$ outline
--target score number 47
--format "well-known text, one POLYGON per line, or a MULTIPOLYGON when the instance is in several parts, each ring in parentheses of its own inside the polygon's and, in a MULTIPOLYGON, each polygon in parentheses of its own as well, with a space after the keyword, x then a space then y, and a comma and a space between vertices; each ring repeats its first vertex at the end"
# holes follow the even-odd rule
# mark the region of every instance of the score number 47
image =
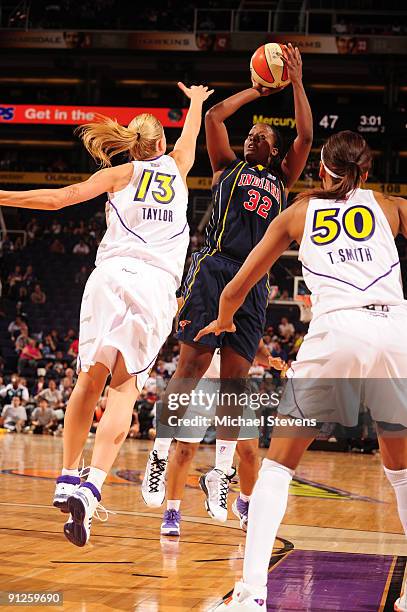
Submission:
POLYGON ((324 115, 318 124, 322 127, 326 129, 334 129, 339 117, 338 115, 324 115))

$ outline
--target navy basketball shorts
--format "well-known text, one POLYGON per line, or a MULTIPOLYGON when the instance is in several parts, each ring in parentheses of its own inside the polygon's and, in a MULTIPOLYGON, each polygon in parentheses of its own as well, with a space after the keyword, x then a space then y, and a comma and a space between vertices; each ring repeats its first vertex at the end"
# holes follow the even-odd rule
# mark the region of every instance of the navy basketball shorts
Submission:
MULTIPOLYGON (((184 303, 179 313, 179 322, 176 337, 180 342, 193 343, 194 338, 201 329, 217 318, 220 296, 227 283, 231 281, 239 270, 242 264, 217 253, 213 255, 202 253, 195 253, 190 269, 184 283, 182 293, 184 303)), ((199 343, 213 348, 229 347, 252 363, 256 354, 259 342, 264 330, 267 303, 268 299, 268 285, 266 276, 251 290, 242 306, 235 314, 234 321, 236 328, 236 333, 225 333, 218 336, 211 334, 203 337, 199 343)))

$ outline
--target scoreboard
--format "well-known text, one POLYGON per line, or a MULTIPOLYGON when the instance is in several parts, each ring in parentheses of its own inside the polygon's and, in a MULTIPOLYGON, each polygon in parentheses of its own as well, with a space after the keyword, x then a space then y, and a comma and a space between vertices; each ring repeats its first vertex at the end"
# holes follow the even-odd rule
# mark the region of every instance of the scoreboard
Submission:
MULTIPOLYGON (((358 132, 367 139, 381 135, 390 136, 394 139, 401 139, 407 137, 407 114, 401 112, 385 113, 375 110, 362 111, 337 109, 332 110, 323 108, 321 110, 313 108, 314 134, 316 138, 328 138, 331 134, 346 130, 358 132)), ((294 113, 288 115, 281 113, 258 113, 251 113, 249 123, 254 124, 260 122, 266 123, 281 130, 288 135, 293 134, 296 129, 294 113)), ((246 129, 250 126, 246 124, 246 129)))
POLYGON ((346 130, 351 130, 363 134, 382 134, 388 130, 388 123, 384 114, 372 113, 351 113, 338 111, 335 113, 317 113, 315 118, 316 128, 319 133, 331 133, 346 130))
POLYGON ((407 114, 402 112, 384 113, 376 111, 359 112, 355 111, 316 112, 314 116, 314 126, 318 135, 329 135, 332 133, 344 130, 351 130, 359 133, 367 138, 372 135, 378 135, 385 134, 394 138, 405 138, 407 135, 407 114))

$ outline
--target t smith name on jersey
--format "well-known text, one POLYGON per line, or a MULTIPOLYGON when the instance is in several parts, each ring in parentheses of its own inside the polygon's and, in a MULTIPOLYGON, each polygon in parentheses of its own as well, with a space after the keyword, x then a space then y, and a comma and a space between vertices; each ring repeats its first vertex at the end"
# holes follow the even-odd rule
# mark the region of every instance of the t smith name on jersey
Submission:
MULTIPOLYGON (((264 177, 255 176, 254 174, 249 174, 241 173, 239 181, 238 186, 250 186, 263 189, 269 193, 279 202, 280 196, 280 189, 272 182, 268 178, 264 177)), ((271 179, 276 180, 274 176, 269 175, 271 179)))
POLYGON ((143 215, 143 220, 152 220, 169 222, 173 222, 173 211, 161 208, 142 207, 143 215))
POLYGON ((354 262, 369 262, 373 261, 371 250, 369 247, 359 247, 355 248, 341 248, 336 251, 330 251, 326 254, 329 256, 331 264, 341 263, 349 261, 354 262))

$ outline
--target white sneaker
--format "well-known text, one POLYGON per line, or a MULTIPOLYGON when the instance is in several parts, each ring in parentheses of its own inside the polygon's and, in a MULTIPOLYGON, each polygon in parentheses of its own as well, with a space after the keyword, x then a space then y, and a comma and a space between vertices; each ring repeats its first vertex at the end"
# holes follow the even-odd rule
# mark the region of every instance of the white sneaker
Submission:
POLYGON ((234 589, 232 596, 223 601, 222 603, 214 608, 213 612, 236 610, 249 612, 251 611, 266 612, 267 608, 266 604, 267 596, 267 587, 250 588, 242 582, 237 582, 234 589))
POLYGON ((227 475, 221 470, 215 468, 206 474, 201 476, 199 480, 199 484, 206 496, 205 505, 207 511, 212 518, 221 522, 225 522, 227 519, 228 510, 227 509, 227 498, 229 490, 229 485, 236 472, 234 467, 232 475, 227 475))
POLYGON ((60 509, 64 513, 69 513, 67 502, 68 498, 74 494, 81 484, 81 480, 79 476, 72 476, 62 475, 57 478, 53 501, 53 506, 60 509))
POLYGON ((394 605, 394 610, 397 612, 407 612, 407 584, 405 587, 405 591, 401 593, 400 598, 397 599, 394 605))
POLYGON ((91 522, 94 514, 99 504, 101 497, 100 493, 96 487, 91 483, 85 482, 68 498, 67 505, 70 516, 64 527, 64 533, 67 539, 76 546, 82 547, 87 543, 90 537, 91 522))
POLYGON ((163 459, 159 459, 157 451, 154 450, 150 452, 143 481, 141 490, 143 499, 147 506, 152 507, 159 507, 164 503, 166 492, 165 479, 168 462, 168 458, 163 459))

